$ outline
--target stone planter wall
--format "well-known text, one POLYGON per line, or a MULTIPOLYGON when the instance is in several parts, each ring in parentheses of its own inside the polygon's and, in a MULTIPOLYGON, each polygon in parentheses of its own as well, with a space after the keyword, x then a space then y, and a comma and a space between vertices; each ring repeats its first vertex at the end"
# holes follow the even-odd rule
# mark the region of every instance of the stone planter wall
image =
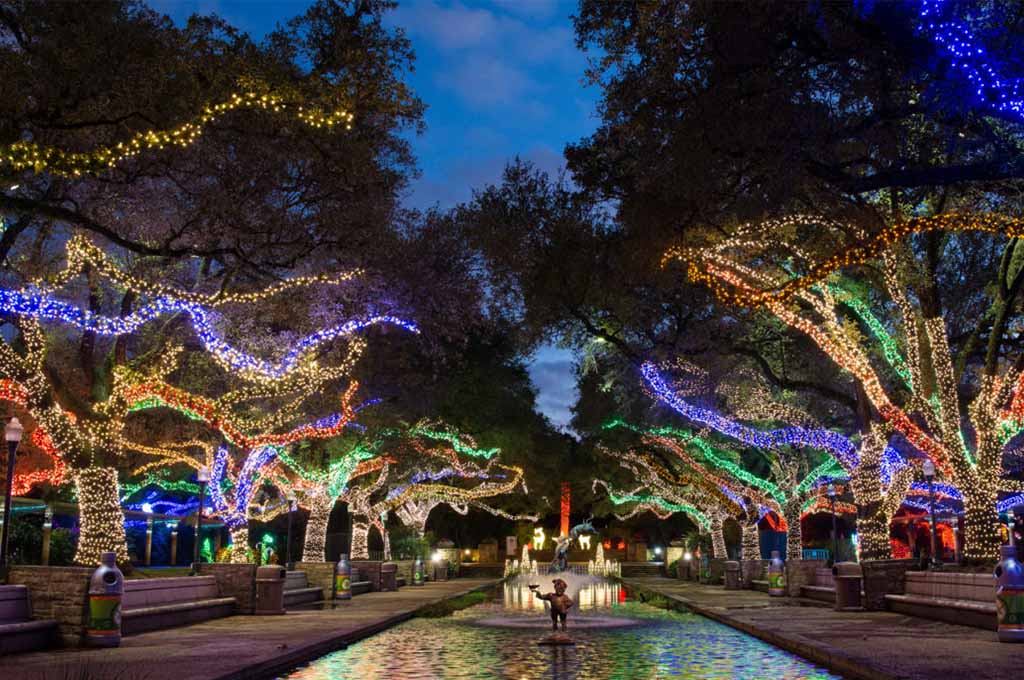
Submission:
POLYGON ((747 589, 754 589, 753 581, 760 580, 764 580, 764 576, 767 566, 767 560, 743 560, 741 563, 741 572, 743 587, 747 589))
POLYGON ((203 563, 200 567, 200 575, 215 576, 221 597, 235 597, 237 604, 237 612, 241 614, 251 614, 255 608, 255 577, 257 566, 253 564, 203 563))
POLYGON ((864 606, 866 610, 873 611, 886 609, 885 594, 905 594, 904 580, 906 572, 914 569, 918 565, 914 559, 908 560, 887 560, 865 561, 861 562, 863 573, 864 606))
POLYGON ((32 619, 56 619, 63 644, 80 645, 87 615, 87 598, 89 581, 94 569, 87 567, 60 567, 15 565, 10 567, 8 575, 8 585, 24 585, 28 588, 32 619))
POLYGON ((813 585, 815 582, 815 573, 817 569, 825 567, 828 562, 824 560, 788 560, 785 564, 785 573, 787 588, 787 595, 791 597, 799 597, 801 594, 801 587, 805 585, 813 585))
POLYGON ((323 589, 323 596, 328 599, 332 597, 334 582, 335 563, 329 562, 299 562, 295 564, 295 570, 305 572, 309 586, 323 589))

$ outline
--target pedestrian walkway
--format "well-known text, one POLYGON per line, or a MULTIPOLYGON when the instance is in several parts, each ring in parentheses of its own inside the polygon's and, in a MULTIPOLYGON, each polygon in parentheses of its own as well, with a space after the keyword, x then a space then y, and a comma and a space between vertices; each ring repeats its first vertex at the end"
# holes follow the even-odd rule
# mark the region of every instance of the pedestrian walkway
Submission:
POLYGON ((838 612, 821 604, 794 598, 769 598, 767 594, 749 590, 728 591, 723 588, 660 577, 623 579, 628 589, 661 595, 684 604, 694 611, 743 631, 852 679, 879 680, 1005 680, 1018 676, 1024 668, 1024 645, 999 643, 993 631, 947 624, 889 612, 838 612))
POLYGON ((421 607, 497 585, 498 579, 457 579, 452 581, 429 583, 422 587, 404 587, 397 591, 365 594, 331 608, 293 611, 277 616, 233 616, 184 627, 125 637, 120 648, 106 650, 60 649, 0 658, 0 678, 43 680, 61 680, 72 677, 107 677, 122 680, 222 680, 272 678, 295 666, 341 648, 408 619, 421 607))

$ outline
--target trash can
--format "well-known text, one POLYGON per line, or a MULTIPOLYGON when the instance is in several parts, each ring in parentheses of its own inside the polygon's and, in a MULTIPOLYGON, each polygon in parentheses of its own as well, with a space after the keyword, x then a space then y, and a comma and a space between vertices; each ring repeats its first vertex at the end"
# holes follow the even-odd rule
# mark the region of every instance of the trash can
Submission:
POLYGON ((832 570, 835 583, 835 611, 862 610, 862 588, 863 576, 861 564, 853 562, 839 562, 834 565, 832 570))
POLYGON ((124 576, 116 564, 116 556, 114 552, 103 552, 101 556, 101 563, 91 577, 88 592, 88 623, 85 634, 85 641, 88 646, 97 647, 119 647, 121 639, 121 607, 124 590, 124 576))
POLYGON ((381 566, 381 591, 398 591, 397 580, 397 564, 393 563, 383 563, 381 566))
POLYGON ((412 585, 417 586, 423 586, 425 582, 425 573, 423 561, 421 557, 417 556, 414 561, 413 566, 413 578, 412 585))
POLYGON ((444 559, 437 559, 432 560, 433 568, 433 575, 432 580, 437 581, 448 581, 448 560, 444 559))
POLYGON ((740 563, 736 561, 725 561, 725 589, 730 590, 737 590, 742 588, 742 584, 740 570, 740 563))
POLYGON ((284 567, 277 565, 269 565, 256 568, 256 600, 254 613, 258 615, 277 615, 285 613, 284 604, 284 590, 286 571, 284 567))

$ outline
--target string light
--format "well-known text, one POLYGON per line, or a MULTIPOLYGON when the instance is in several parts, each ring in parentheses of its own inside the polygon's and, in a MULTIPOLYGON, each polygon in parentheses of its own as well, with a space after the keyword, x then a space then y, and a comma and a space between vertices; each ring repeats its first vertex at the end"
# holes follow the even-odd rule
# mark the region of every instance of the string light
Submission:
MULTIPOLYGON (((726 277, 708 264, 703 271, 699 263, 703 258, 701 253, 691 248, 671 247, 662 258, 662 267, 674 260, 687 262, 689 279, 707 286, 723 303, 745 307, 756 307, 768 304, 785 302, 799 292, 819 284, 830 275, 842 268, 864 264, 878 257, 887 249, 908 235, 942 231, 951 232, 970 231, 1002 235, 1012 238, 1024 237, 1024 219, 990 213, 976 214, 957 214, 953 213, 913 218, 892 224, 864 242, 846 247, 827 259, 812 266, 803 277, 791 279, 773 290, 758 290, 745 285, 740 292, 736 290, 735 281, 723 283, 726 277)), ((819 224, 824 219, 816 216, 795 216, 789 224, 819 224)), ((735 246, 734 242, 728 241, 715 249, 719 251, 735 246)))
POLYGON ((129 561, 124 526, 124 517, 118 497, 118 486, 117 471, 112 468, 96 468, 77 469, 74 474, 80 513, 80 531, 75 559, 76 563, 88 566, 98 565, 103 552, 114 552, 119 563, 125 564, 129 561))
POLYGON ((298 120, 310 127, 332 129, 341 125, 350 130, 354 115, 340 108, 326 113, 316 107, 307 106, 266 91, 247 89, 233 94, 225 101, 205 106, 201 113, 188 122, 167 130, 149 130, 137 133, 127 141, 110 146, 100 146, 90 152, 72 152, 23 140, 0 147, 0 157, 16 171, 31 170, 36 173, 47 172, 54 175, 76 177, 86 174, 94 174, 110 169, 126 159, 148 150, 161 150, 169 146, 184 148, 196 142, 208 126, 229 112, 241 109, 261 110, 275 113, 288 111, 298 120))
POLYGON ((833 431, 796 426, 764 432, 738 423, 712 410, 693 406, 678 396, 668 385, 653 363, 645 362, 640 369, 647 383, 661 401, 684 417, 707 426, 735 440, 764 449, 772 449, 781 446, 808 446, 831 453, 851 467, 855 466, 857 461, 856 447, 845 437, 833 431))
POLYGON ((151 279, 133 275, 121 269, 110 256, 84 236, 79 234, 72 237, 65 248, 66 263, 64 269, 52 276, 47 282, 39 281, 35 286, 41 291, 53 291, 66 285, 73 279, 88 271, 116 283, 131 292, 156 298, 168 298, 213 309, 232 304, 249 303, 258 303, 280 294, 299 288, 306 288, 318 285, 336 286, 348 283, 365 272, 359 269, 339 273, 294 277, 254 292, 221 292, 206 294, 167 285, 151 279))
MULTIPOLYGON (((14 477, 11 491, 13 495, 18 496, 28 493, 34 485, 45 483, 58 486, 64 482, 67 469, 66 465, 48 433, 41 427, 37 427, 31 432, 29 440, 32 445, 48 457, 51 461, 51 468, 26 472, 16 473, 14 477)), ((26 387, 15 381, 8 379, 0 379, 0 401, 7 401, 22 409, 28 410, 29 393, 26 387)))
POLYGON ((1024 95, 1021 78, 1008 73, 996 63, 990 50, 986 49, 968 22, 958 20, 949 10, 953 6, 944 0, 921 0, 917 33, 927 37, 946 58, 951 74, 957 74, 964 79, 963 84, 967 91, 982 108, 1019 118, 1024 114, 1024 95))
POLYGON ((417 325, 391 315, 373 315, 364 319, 352 320, 322 329, 295 342, 279 361, 260 359, 244 352, 222 339, 217 332, 209 311, 203 306, 169 297, 161 297, 123 317, 107 317, 45 295, 0 288, 0 311, 36 319, 57 321, 73 325, 81 330, 107 336, 118 336, 130 334, 159 317, 170 314, 183 313, 188 316, 200 341, 215 360, 226 369, 256 380, 281 380, 300 368, 302 359, 320 346, 336 338, 350 335, 371 326, 380 324, 395 325, 413 333, 419 333, 417 325))
MULTIPOLYGON (((911 233, 972 231, 1018 237, 1024 233, 1024 220, 992 214, 972 215, 953 214, 909 219, 892 225, 870 237, 859 234, 856 242, 819 263, 784 242, 803 262, 804 275, 767 274, 762 264, 757 271, 737 260, 737 254, 745 252, 762 263, 770 258, 755 252, 769 244, 749 237, 756 227, 744 226, 736 236, 706 249, 674 249, 664 260, 685 259, 692 279, 706 283, 722 301, 745 306, 764 306, 779 320, 813 340, 832 359, 855 378, 883 420, 934 462, 944 479, 955 482, 962 493, 965 512, 965 556, 970 559, 994 556, 1000 543, 996 506, 1001 483, 1003 447, 1019 428, 1020 419, 1014 408, 1024 374, 1010 367, 1003 376, 982 375, 980 388, 968 411, 976 446, 970 448, 963 431, 958 391, 944 320, 940 317, 924 318, 919 308, 913 308, 901 282, 900 259, 912 255, 902 242, 911 233), (867 308, 823 281, 841 268, 863 264, 882 256, 885 285, 902 319, 908 360, 902 362, 896 345, 887 341, 884 326, 867 314, 867 308), (881 343, 887 361, 911 388, 910 413, 893 404, 856 338, 846 334, 836 320, 834 309, 837 301, 848 305, 881 343), (917 328, 923 328, 930 356, 921 357, 917 328), (933 373, 934 381, 924 382, 925 370, 933 373), (928 432, 911 416, 925 421, 928 432), (926 383, 934 389, 931 394, 924 393, 926 383), (817 314, 817 324, 806 316, 817 314), (795 297, 799 305, 787 304, 795 297)), ((798 227, 819 225, 840 232, 837 224, 810 216, 796 216, 768 225, 773 228, 783 226, 795 233, 798 227)), ((886 464, 877 469, 884 481, 900 478, 899 488, 908 483, 909 471, 886 464)), ((893 481, 880 500, 886 509, 894 508, 893 481)), ((882 493, 865 482, 854 485, 855 493, 867 494, 882 493)), ((858 502, 869 506, 872 498, 866 497, 858 502)))

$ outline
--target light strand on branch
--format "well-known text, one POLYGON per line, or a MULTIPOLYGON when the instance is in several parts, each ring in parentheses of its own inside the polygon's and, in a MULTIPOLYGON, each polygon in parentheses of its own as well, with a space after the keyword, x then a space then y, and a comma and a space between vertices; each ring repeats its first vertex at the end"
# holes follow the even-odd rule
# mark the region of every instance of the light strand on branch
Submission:
POLYGON ((391 315, 373 315, 324 328, 293 343, 287 352, 277 361, 260 359, 233 346, 221 337, 216 329, 210 312, 202 306, 168 297, 161 297, 123 317, 104 316, 48 296, 20 290, 0 289, 0 311, 35 319, 55 321, 70 324, 82 330, 106 336, 120 336, 130 334, 159 317, 182 312, 191 320, 193 329, 206 349, 220 366, 253 380, 272 381, 284 379, 302 367, 302 360, 321 345, 340 337, 348 336, 374 325, 395 325, 413 333, 420 332, 415 324, 391 315))
POLYGON ((0 158, 16 171, 31 170, 36 173, 48 172, 53 175, 77 177, 86 174, 94 174, 110 169, 126 159, 149 150, 160 150, 170 146, 184 148, 190 146, 200 138, 205 128, 227 113, 239 109, 261 110, 276 113, 288 111, 299 121, 311 127, 332 129, 339 126, 350 130, 354 115, 341 108, 326 113, 317 107, 304 105, 269 92, 249 89, 233 94, 223 102, 205 105, 202 112, 186 123, 166 130, 149 130, 137 133, 127 141, 110 146, 100 146, 88 152, 73 152, 24 140, 0 147, 0 158))

